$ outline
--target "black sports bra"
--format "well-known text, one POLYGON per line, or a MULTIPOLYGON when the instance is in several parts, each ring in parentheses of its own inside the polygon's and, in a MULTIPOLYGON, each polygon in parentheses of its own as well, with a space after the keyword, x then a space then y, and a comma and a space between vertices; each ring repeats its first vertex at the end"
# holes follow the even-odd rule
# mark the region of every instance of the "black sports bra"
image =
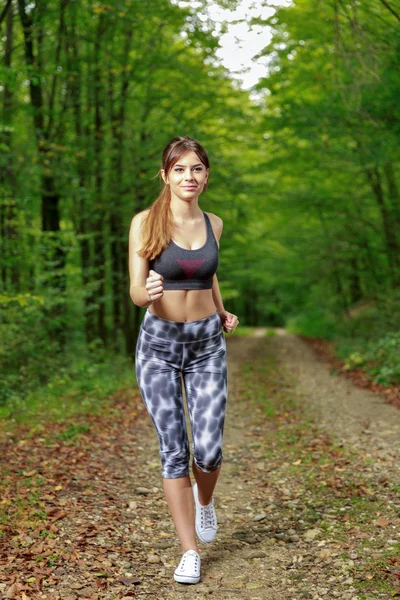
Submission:
POLYGON ((188 250, 180 247, 172 239, 168 245, 156 258, 149 262, 149 267, 164 277, 163 285, 165 290, 196 290, 211 289, 213 282, 213 275, 216 273, 218 265, 218 245, 214 235, 211 223, 207 214, 203 212, 206 224, 207 237, 205 243, 201 248, 193 250, 188 250))

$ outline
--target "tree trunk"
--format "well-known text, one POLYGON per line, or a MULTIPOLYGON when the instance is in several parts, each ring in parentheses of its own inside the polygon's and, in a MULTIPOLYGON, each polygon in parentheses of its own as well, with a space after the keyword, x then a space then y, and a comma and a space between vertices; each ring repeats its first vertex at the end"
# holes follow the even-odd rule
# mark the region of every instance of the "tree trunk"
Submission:
POLYGON ((354 304, 363 298, 362 286, 361 286, 359 269, 357 260, 354 256, 349 260, 351 268, 349 287, 350 304, 354 304))
POLYGON ((93 300, 96 306, 97 320, 97 336, 107 345, 107 334, 105 322, 105 239, 103 228, 103 224, 105 209, 103 201, 103 174, 104 170, 103 149, 102 94, 101 70, 103 66, 101 63, 101 44, 104 31, 104 17, 100 14, 95 43, 94 90, 94 141, 95 177, 95 212, 93 220, 94 244, 94 271, 93 275, 97 282, 95 289, 93 300))
POLYGON ((83 99, 83 83, 81 71, 81 59, 79 53, 78 39, 76 29, 77 17, 76 13, 79 8, 74 2, 70 10, 70 21, 71 25, 66 39, 68 68, 70 75, 68 79, 68 90, 71 101, 74 123, 76 150, 81 153, 83 159, 77 160, 78 190, 73 198, 74 203, 73 220, 79 246, 83 295, 83 311, 85 323, 85 332, 86 342, 90 343, 96 336, 96 321, 92 303, 92 296, 88 293, 91 281, 91 254, 90 241, 91 233, 89 229, 87 213, 89 209, 85 190, 89 189, 89 180, 87 166, 85 159, 88 148, 88 132, 83 120, 88 117, 81 110, 83 99))
MULTIPOLYGON (((55 178, 48 166, 51 162, 49 154, 49 140, 50 130, 45 128, 45 110, 41 80, 41 75, 39 67, 42 61, 40 51, 35 56, 33 32, 33 16, 35 11, 39 11, 41 5, 38 4, 27 14, 25 0, 18 0, 18 11, 23 30, 25 57, 26 64, 30 73, 29 82, 30 98, 33 111, 33 118, 37 150, 42 171, 41 179, 42 217, 42 230, 47 234, 44 241, 44 256, 43 266, 47 273, 47 285, 54 289, 55 299, 49 317, 57 319, 60 324, 53 329, 55 336, 61 343, 65 343, 65 326, 60 321, 64 314, 64 298, 66 287, 65 269, 66 255, 59 236, 60 224, 59 203, 60 199, 55 178)), ((48 114, 49 122, 52 122, 52 115, 48 114)), ((39 22, 39 36, 41 35, 39 22)), ((41 45, 38 43, 39 51, 41 45)))
POLYGON ((392 283, 395 286, 399 279, 400 259, 399 246, 397 240, 395 228, 395 221, 393 218, 393 214, 386 204, 379 170, 376 166, 373 168, 365 168, 365 173, 370 184, 379 208, 382 220, 389 267, 392 283))
POLYGON ((400 225, 400 196, 393 165, 391 161, 384 165, 383 169, 385 174, 386 179, 388 188, 388 196, 391 202, 393 211, 396 216, 397 225, 400 225))
MULTIPOLYGON (((16 208, 15 195, 16 184, 12 156, 12 107, 13 93, 6 78, 3 95, 3 118, 4 126, 0 135, 0 141, 6 149, 0 168, 0 180, 2 195, 0 199, 0 227, 2 244, 1 279, 5 291, 10 287, 12 291, 20 291, 20 265, 16 262, 18 242, 18 232, 15 225, 15 212, 16 208)), ((5 7, 1 17, 6 19, 6 30, 4 44, 4 69, 11 69, 12 48, 13 40, 13 6, 10 0, 5 7)))
MULTIPOLYGON (((123 191, 123 179, 124 167, 123 163, 124 143, 124 130, 126 111, 126 106, 131 76, 127 68, 133 37, 133 30, 131 26, 125 33, 125 40, 119 90, 119 106, 115 107, 114 88, 114 78, 110 74, 109 92, 112 137, 112 168, 113 180, 110 194, 112 199, 110 213, 111 251, 111 263, 112 271, 111 275, 113 299, 113 322, 116 331, 121 331, 127 323, 124 317, 125 298, 127 291, 125 283, 127 276, 127 269, 120 266, 125 265, 126 257, 120 255, 126 250, 126 228, 123 223, 118 208, 121 202, 123 191)), ((128 336, 133 335, 129 328, 128 336)))

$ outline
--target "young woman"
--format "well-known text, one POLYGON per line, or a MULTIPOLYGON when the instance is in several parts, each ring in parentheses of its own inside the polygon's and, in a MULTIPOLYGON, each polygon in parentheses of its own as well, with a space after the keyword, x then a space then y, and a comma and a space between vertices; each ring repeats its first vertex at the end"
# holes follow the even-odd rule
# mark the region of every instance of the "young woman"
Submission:
POLYGON ((164 148, 160 173, 165 185, 162 192, 150 208, 139 213, 132 220, 129 237, 130 296, 136 305, 147 308, 140 330, 136 351, 136 375, 140 391, 159 438, 164 492, 180 539, 183 555, 173 577, 180 583, 197 583, 200 579, 200 558, 196 537, 209 544, 214 538, 218 528, 212 497, 222 463, 222 444, 227 390, 226 345, 222 330, 232 332, 238 324, 238 318, 224 309, 217 278, 219 240, 222 232, 222 220, 214 214, 202 212, 197 199, 207 185, 209 173, 209 160, 203 147, 190 137, 176 137, 164 148), (192 489, 189 473, 189 449, 182 395, 182 380, 184 385, 192 431, 193 471, 195 482, 192 489))

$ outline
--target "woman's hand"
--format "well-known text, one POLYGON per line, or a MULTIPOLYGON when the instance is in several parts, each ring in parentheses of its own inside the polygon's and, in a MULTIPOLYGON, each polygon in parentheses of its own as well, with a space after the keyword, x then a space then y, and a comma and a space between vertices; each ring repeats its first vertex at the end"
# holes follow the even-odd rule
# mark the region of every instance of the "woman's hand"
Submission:
POLYGON ((164 292, 163 283, 163 277, 161 274, 157 273, 153 270, 149 270, 149 275, 146 281, 145 287, 150 301, 152 303, 158 301, 162 297, 164 292))
POLYGON ((224 331, 228 333, 233 332, 239 323, 238 317, 235 315, 224 310, 218 313, 220 317, 222 326, 224 331))

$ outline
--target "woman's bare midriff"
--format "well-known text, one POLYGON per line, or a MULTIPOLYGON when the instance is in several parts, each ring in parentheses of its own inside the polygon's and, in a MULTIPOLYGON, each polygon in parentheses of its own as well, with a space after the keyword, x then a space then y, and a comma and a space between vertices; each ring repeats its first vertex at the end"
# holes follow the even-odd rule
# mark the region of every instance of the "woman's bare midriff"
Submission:
POLYGON ((174 321, 183 322, 194 321, 208 317, 216 312, 216 307, 213 300, 212 289, 205 290, 164 290, 164 294, 160 300, 150 305, 149 311, 161 318, 174 321))

